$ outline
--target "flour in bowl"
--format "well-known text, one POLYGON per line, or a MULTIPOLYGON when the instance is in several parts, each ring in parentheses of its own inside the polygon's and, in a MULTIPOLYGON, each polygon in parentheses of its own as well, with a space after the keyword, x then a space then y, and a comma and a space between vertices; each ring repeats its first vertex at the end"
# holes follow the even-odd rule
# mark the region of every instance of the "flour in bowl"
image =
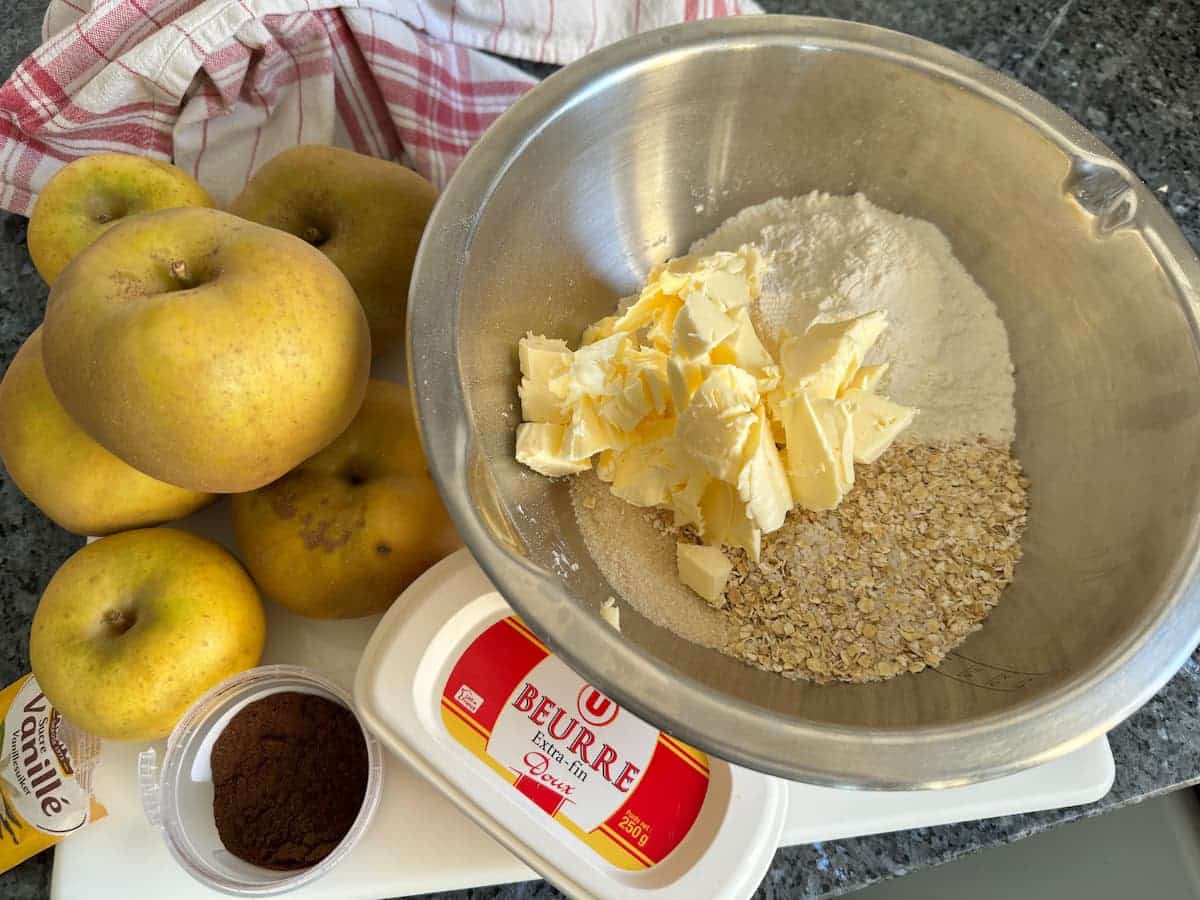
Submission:
POLYGON ((935 225, 882 209, 860 194, 844 197, 816 192, 797 198, 777 198, 741 211, 691 247, 692 254, 735 249, 746 243, 755 244, 765 259, 761 293, 753 313, 756 329, 772 351, 782 329, 801 334, 811 322, 845 319, 877 309, 887 310, 889 327, 877 343, 873 354, 891 364, 879 391, 921 412, 907 433, 912 440, 947 441, 980 437, 994 444, 1010 444, 1014 433, 1013 372, 1006 332, 993 304, 955 257, 949 242, 935 225))

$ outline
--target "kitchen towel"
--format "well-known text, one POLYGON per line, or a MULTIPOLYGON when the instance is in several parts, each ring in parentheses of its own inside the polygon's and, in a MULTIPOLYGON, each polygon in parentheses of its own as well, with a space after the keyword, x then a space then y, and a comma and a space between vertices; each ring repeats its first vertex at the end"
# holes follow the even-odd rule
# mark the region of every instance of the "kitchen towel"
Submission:
POLYGON ((59 167, 80 156, 107 151, 135 153, 172 161, 197 178, 223 205, 239 191, 256 167, 282 150, 299 143, 333 143, 378 157, 404 161, 442 188, 475 139, 536 79, 486 52, 561 65, 622 37, 681 21, 761 10, 750 0, 91 0, 51 0, 43 25, 43 43, 0 88, 0 208, 28 215, 42 186, 59 167))

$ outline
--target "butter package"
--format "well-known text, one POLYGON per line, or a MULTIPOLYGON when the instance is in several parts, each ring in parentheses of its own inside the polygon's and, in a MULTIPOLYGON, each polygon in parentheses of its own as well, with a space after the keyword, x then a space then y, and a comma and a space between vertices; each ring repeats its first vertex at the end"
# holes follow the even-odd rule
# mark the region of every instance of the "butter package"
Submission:
POLYGON ((786 789, 780 780, 724 762, 645 722, 599 690, 557 657, 509 607, 465 549, 433 566, 404 592, 379 624, 362 657, 355 684, 355 701, 361 719, 381 740, 508 849, 569 896, 621 900, 741 900, 753 894, 775 854, 787 809, 786 789))
POLYGON ((47 700, 32 674, 26 675, 0 692, 0 712, 3 716, 3 754, 0 765, 0 872, 6 871, 106 815, 106 809, 92 796, 91 775, 99 756, 100 740, 71 726, 47 700))

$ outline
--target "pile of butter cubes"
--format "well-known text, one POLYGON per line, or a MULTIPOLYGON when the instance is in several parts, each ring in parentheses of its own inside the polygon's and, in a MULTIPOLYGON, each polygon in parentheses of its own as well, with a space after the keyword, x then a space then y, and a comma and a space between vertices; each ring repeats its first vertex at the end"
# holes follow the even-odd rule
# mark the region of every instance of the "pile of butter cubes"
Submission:
POLYGON ((916 412, 874 392, 887 365, 864 365, 864 359, 886 326, 886 315, 878 311, 844 321, 813 324, 804 335, 782 334, 776 360, 758 339, 749 311, 758 296, 762 258, 749 244, 736 251, 680 257, 654 269, 640 295, 585 330, 579 350, 571 351, 565 341, 530 334, 519 341, 523 422, 516 431, 516 460, 551 478, 593 468, 616 496, 635 506, 668 508, 677 527, 692 526, 706 545, 678 544, 678 561, 681 580, 710 602, 722 595, 731 567, 720 546, 740 547, 757 562, 763 536, 779 528, 794 505, 813 510, 834 509, 854 483, 854 463, 873 463, 911 422, 916 412))

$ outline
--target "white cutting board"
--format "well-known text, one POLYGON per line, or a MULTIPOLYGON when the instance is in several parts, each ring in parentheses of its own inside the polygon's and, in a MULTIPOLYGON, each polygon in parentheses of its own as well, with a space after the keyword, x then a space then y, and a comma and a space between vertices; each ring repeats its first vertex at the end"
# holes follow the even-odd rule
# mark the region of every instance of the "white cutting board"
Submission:
MULTIPOLYGON (((333 873, 286 896, 314 900, 368 900, 526 880, 538 877, 398 760, 387 758, 381 806, 365 838, 333 873)), ((895 792, 845 791, 792 783, 781 846, 1083 804, 1101 798, 1111 786, 1115 768, 1106 738, 1101 738, 1067 756, 1037 768, 983 784, 941 791, 895 792)), ((142 815, 137 783, 137 755, 143 745, 106 742, 95 778, 96 794, 110 814, 56 847, 51 892, 53 900, 127 900, 144 897, 184 900, 225 896, 201 886, 176 866, 159 834, 142 815)), ((322 672, 350 691, 359 657, 379 617, 339 622, 307 620, 268 602, 267 644, 262 662, 305 665, 322 672)), ((178 524, 233 547, 227 499, 178 524)))

